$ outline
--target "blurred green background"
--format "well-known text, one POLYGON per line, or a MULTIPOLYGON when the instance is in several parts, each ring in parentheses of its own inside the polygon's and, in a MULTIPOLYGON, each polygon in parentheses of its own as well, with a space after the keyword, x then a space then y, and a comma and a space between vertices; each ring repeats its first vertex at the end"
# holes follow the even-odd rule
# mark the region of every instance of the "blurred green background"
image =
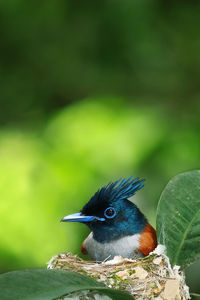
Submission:
MULTIPOLYGON (((80 210, 98 188, 112 180, 133 175, 147 178, 145 188, 135 196, 135 201, 154 225, 158 199, 165 185, 177 173, 199 168, 200 162, 200 55, 200 5, 200 1, 128 0, 77 1, 71 0, 48 1, 2 0, 0 4, 0 37, 0 160, 0 272, 27 267, 45 267, 46 262, 55 254, 68 251, 80 254, 81 243, 89 231, 82 224, 63 224, 59 222, 63 216, 80 210)), ((196 265, 188 271, 188 281, 193 291, 198 285, 197 269, 196 265)))

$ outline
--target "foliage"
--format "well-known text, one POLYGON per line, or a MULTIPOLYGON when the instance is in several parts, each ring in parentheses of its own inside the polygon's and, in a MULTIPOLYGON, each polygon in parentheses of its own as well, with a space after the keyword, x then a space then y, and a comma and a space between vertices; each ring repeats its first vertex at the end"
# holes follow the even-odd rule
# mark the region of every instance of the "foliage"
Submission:
POLYGON ((30 123, 35 126, 45 118, 47 114, 54 112, 56 108, 64 106, 88 96, 99 95, 121 95, 136 103, 148 105, 152 102, 156 106, 163 106, 166 111, 180 119, 183 112, 197 113, 199 106, 199 72, 200 68, 199 55, 199 19, 200 5, 199 1, 166 1, 154 0, 150 1, 138 0, 109 1, 105 0, 97 3, 90 0, 75 2, 73 0, 43 1, 38 4, 36 0, 23 0, 13 1, 1 0, 0 4, 1 24, 1 47, 0 51, 1 75, 0 87, 1 93, 1 100, 0 120, 1 124, 30 123), (187 104, 189 98, 191 106, 187 104))
POLYGON ((192 171, 177 175, 168 183, 161 196, 158 204, 157 215, 157 225, 158 241, 166 246, 167 254, 169 257, 172 265, 179 265, 184 268, 188 265, 196 261, 200 256, 200 248, 199 250, 200 241, 200 171, 192 171))
POLYGON ((97 281, 85 276, 75 273, 66 271, 58 270, 33 269, 31 270, 15 271, 7 273, 0 275, 0 298, 3 300, 26 300, 52 300, 56 298, 60 297, 73 292, 83 290, 92 290, 99 291, 103 295, 107 295, 113 299, 125 300, 129 300, 133 299, 133 297, 124 292, 106 288, 103 284, 97 282, 97 281))

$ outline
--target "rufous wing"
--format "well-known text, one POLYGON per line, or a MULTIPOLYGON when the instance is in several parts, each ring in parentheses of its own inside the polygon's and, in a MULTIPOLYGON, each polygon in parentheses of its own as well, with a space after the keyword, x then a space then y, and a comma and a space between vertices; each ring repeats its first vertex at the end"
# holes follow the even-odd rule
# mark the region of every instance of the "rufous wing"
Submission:
POLYGON ((139 242, 139 251, 145 256, 149 255, 149 253, 153 251, 157 246, 157 237, 155 229, 149 224, 145 227, 145 228, 141 235, 139 242))

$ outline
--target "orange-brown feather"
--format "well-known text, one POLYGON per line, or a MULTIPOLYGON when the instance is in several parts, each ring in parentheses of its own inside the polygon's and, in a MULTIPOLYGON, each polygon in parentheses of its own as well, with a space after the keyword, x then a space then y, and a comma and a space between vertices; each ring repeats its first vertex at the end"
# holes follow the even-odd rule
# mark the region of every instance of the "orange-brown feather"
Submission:
POLYGON ((82 244, 81 247, 81 252, 86 255, 89 253, 87 251, 84 247, 84 243, 86 239, 85 239, 82 244))
POLYGON ((156 248, 157 244, 157 237, 155 229, 149 224, 148 224, 145 229, 142 233, 139 241, 140 245, 139 250, 144 256, 146 256, 156 248))

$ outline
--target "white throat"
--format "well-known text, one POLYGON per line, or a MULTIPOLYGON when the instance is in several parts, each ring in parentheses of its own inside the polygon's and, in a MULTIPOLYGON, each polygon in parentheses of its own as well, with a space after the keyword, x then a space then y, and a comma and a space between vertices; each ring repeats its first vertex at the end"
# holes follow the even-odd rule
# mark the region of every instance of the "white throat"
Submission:
POLYGON ((126 258, 133 258, 131 257, 137 258, 143 256, 141 255, 143 254, 134 252, 139 249, 139 244, 140 234, 136 234, 129 236, 123 237, 117 240, 115 240, 111 242, 101 243, 95 240, 93 236, 93 232, 92 231, 84 242, 84 248, 87 250, 88 254, 93 260, 98 261, 103 261, 107 259, 113 259, 115 255, 116 256, 119 255, 126 258))

